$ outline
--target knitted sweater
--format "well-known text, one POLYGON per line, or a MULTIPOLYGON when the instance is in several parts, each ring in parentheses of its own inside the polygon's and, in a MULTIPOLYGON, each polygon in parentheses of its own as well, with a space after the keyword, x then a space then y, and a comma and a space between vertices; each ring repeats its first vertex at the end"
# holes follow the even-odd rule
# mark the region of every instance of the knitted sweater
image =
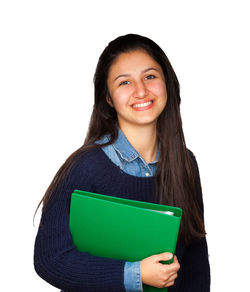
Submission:
MULTIPOLYGON (((86 153, 80 158, 67 176, 59 185, 55 191, 48 205, 43 212, 35 243, 34 260, 35 269, 39 276, 51 284, 56 287, 70 292, 91 291, 113 292, 124 291, 124 261, 110 259, 93 256, 87 253, 78 252, 73 243, 71 234, 69 230, 69 213, 71 193, 76 189, 142 201, 152 202, 157 203, 153 197, 154 189, 154 177, 138 177, 127 174, 112 162, 101 149, 95 149, 86 153)), ((181 266, 174 286, 168 289, 169 292, 206 292, 210 291, 210 273, 206 240, 205 238, 186 246, 183 242, 178 241, 176 249, 176 255, 181 266)), ((201 209, 203 210, 202 197, 199 178, 197 174, 197 190, 201 209)))

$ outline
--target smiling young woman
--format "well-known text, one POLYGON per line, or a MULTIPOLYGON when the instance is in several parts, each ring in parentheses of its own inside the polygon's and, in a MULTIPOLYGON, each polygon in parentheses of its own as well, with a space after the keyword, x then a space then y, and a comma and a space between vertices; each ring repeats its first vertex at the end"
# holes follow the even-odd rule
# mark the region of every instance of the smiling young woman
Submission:
POLYGON ((142 291, 142 283, 157 287, 170 287, 168 292, 210 292, 210 272, 204 222, 202 195, 198 167, 194 155, 186 147, 181 123, 179 82, 167 57, 160 47, 151 40, 139 35, 129 34, 118 38, 109 43, 99 58, 94 78, 95 92, 95 101, 88 132, 84 145, 72 154, 58 171, 42 199, 43 209, 41 221, 35 244, 34 263, 37 273, 51 284, 65 291, 142 291), (73 243, 69 228, 69 210, 71 194, 76 189, 136 200, 172 205, 183 209, 183 216, 175 256, 165 252, 134 262, 95 257, 87 253, 78 252, 73 243), (160 262, 174 256, 173 264, 165 265, 160 262))
POLYGON ((137 50, 130 52, 121 54, 114 63, 110 69, 108 81, 109 96, 106 98, 110 105, 114 107, 117 113, 118 121, 120 128, 126 128, 127 123, 131 123, 136 125, 153 124, 156 126, 157 119, 165 107, 167 100, 167 93, 164 75, 159 64, 143 50, 137 50))
POLYGON ((152 162, 156 155, 157 144, 156 129, 157 119, 165 108, 167 101, 167 93, 164 75, 160 65, 150 56, 143 50, 136 50, 131 52, 121 54, 112 65, 110 69, 107 82, 109 94, 106 99, 110 106, 114 108, 117 114, 117 118, 119 127, 133 146, 139 152, 146 162, 152 162), (138 145, 139 138, 138 135, 145 141, 142 145, 138 145), (155 151, 151 150, 152 147, 155 151))

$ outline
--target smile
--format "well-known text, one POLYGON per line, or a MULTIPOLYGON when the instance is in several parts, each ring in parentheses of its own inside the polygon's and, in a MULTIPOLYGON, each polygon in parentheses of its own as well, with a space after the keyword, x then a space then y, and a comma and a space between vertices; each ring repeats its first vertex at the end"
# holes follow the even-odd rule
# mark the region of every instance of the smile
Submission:
POLYGON ((141 108, 146 107, 152 104, 153 102, 154 101, 150 101, 148 102, 142 103, 133 105, 133 108, 141 108))

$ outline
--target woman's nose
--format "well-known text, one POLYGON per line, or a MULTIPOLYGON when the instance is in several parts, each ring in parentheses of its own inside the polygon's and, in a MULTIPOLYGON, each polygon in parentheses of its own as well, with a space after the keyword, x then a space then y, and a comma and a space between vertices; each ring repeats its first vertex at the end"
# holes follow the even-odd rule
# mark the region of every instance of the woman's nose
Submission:
POLYGON ((134 94, 133 94, 135 98, 144 98, 147 92, 147 90, 145 84, 141 81, 135 83, 134 94))

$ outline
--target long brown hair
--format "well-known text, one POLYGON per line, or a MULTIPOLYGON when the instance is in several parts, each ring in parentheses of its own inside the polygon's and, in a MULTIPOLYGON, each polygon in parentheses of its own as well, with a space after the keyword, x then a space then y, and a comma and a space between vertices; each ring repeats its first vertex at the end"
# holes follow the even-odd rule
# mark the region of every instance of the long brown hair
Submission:
POLYGON ((93 143, 108 133, 110 136, 110 142, 104 145, 112 144, 117 138, 118 133, 117 126, 117 115, 115 109, 107 103, 106 98, 109 94, 107 83, 108 76, 110 68, 118 56, 122 53, 140 49, 146 51, 161 67, 164 74, 168 96, 167 105, 159 117, 157 123, 157 136, 160 147, 160 156, 155 177, 156 187, 156 191, 155 196, 161 204, 166 204, 179 207, 183 209, 183 217, 180 230, 180 238, 188 243, 192 240, 204 237, 205 233, 202 211, 202 207, 198 203, 197 192, 201 191, 197 166, 194 158, 186 147, 182 126, 180 111, 180 96, 179 83, 175 73, 167 57, 161 48, 151 40, 142 36, 133 34, 129 34, 117 38, 109 43, 99 58, 94 77, 95 101, 87 135, 83 145, 68 158, 58 171, 47 190, 38 207, 43 203, 43 209, 47 205, 55 189, 59 183, 71 169, 79 157, 85 152, 92 148, 102 146, 93 143))

